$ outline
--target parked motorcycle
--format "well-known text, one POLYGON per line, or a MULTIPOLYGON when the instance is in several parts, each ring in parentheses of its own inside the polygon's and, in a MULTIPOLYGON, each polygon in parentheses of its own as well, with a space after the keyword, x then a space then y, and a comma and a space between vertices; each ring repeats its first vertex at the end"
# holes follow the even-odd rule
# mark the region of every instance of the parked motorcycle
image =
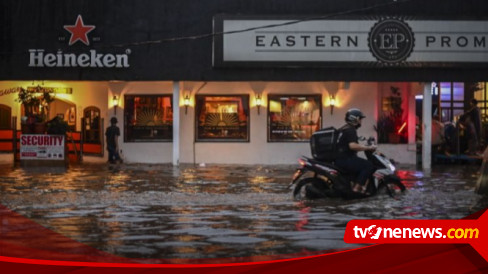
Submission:
MULTIPOLYGON (((320 161, 308 157, 302 156, 298 161, 300 166, 294 174, 289 187, 295 186, 293 193, 294 199, 315 199, 331 197, 342 197, 348 199, 369 197, 378 194, 387 194, 394 197, 405 191, 405 187, 401 182, 400 178, 395 174, 395 166, 386 156, 378 152, 365 151, 367 159, 372 162, 376 169, 372 176, 368 181, 367 189, 365 193, 352 192, 352 185, 354 176, 334 165, 333 161, 328 162, 320 161)), ((367 140, 368 145, 373 145, 375 141, 373 137, 367 140)))

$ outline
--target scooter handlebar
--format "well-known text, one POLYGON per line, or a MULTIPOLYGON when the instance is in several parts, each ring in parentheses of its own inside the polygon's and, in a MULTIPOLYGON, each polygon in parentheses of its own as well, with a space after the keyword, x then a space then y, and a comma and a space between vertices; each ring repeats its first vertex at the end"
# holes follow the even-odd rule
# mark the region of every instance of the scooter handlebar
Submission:
POLYGON ((373 137, 369 137, 367 141, 367 144, 370 145, 376 145, 375 138, 373 137))

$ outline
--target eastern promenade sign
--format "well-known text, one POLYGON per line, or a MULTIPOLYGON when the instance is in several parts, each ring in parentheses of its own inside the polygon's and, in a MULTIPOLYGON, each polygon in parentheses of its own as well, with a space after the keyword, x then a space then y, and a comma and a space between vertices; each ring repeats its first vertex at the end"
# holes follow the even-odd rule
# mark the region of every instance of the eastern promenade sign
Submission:
POLYGON ((219 16, 214 18, 214 31, 224 35, 217 35, 214 41, 214 66, 359 66, 403 66, 407 67, 477 65, 488 66, 488 21, 467 21, 455 20, 451 21, 433 20, 405 20, 397 18, 386 18, 378 20, 337 19, 331 20, 281 20, 243 19, 239 17, 225 17, 219 16))

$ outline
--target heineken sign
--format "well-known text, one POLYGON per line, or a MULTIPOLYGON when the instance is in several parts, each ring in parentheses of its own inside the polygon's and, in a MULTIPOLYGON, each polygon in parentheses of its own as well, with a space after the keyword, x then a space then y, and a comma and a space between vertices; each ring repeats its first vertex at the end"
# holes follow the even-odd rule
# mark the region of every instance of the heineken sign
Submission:
MULTIPOLYGON (((130 49, 126 49, 124 53, 100 52, 94 49, 87 48, 86 52, 78 53, 68 52, 64 52, 61 50, 49 51, 45 49, 29 49, 29 67, 61 67, 70 68, 74 67, 105 68, 126 68, 130 67, 129 61, 130 49)), ((80 43, 86 46, 90 46, 90 40, 88 34, 96 28, 94 25, 85 25, 82 16, 79 14, 74 25, 64 25, 64 30, 71 34, 67 45, 70 46, 80 43)), ((59 41, 66 41, 65 37, 60 37, 59 41)), ((94 38, 94 40, 100 40, 99 36, 94 38)))
POLYGON ((447 66, 472 65, 488 66, 488 21, 472 21, 414 20, 392 17, 370 20, 343 19, 323 20, 283 20, 243 19, 239 17, 216 16, 214 20, 214 30, 216 34, 214 41, 214 66, 371 66, 375 67, 382 66, 408 67, 417 66, 447 66))

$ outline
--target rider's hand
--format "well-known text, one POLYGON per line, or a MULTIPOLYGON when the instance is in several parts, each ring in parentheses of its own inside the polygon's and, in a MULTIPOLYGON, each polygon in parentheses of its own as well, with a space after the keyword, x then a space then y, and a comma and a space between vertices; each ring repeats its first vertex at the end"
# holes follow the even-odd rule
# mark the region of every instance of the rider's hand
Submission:
POLYGON ((376 151, 377 147, 376 145, 371 145, 367 147, 367 150, 370 151, 376 151))

